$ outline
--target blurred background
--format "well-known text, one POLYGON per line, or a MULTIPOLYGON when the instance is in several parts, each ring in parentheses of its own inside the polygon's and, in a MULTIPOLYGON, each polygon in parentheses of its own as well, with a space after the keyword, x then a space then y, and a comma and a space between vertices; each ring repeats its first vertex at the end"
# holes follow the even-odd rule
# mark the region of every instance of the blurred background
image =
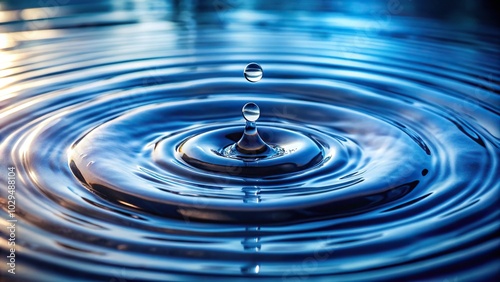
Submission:
MULTIPOLYGON (((275 11, 309 13, 322 12, 330 12, 365 17, 376 18, 382 21, 388 21, 394 16, 414 17, 432 19, 446 22, 453 25, 470 28, 481 28, 481 26, 498 26, 498 1, 456 0, 444 0, 440 1, 428 0, 321 0, 310 1, 256 0, 245 1, 241 0, 102 0, 90 1, 86 0, 1 0, 0 5, 0 27, 5 31, 6 27, 1 24, 23 20, 28 21, 38 21, 49 18, 63 18, 78 15, 83 17, 72 22, 76 25, 101 25, 111 22, 136 22, 168 20, 184 23, 200 22, 217 24, 223 22, 228 14, 246 11, 275 11), (85 22, 85 15, 107 12, 105 17, 98 19, 93 18, 91 22, 85 22)), ((40 28, 52 28, 46 22, 21 26, 9 27, 24 30, 40 28)))
POLYGON ((274 22, 277 29, 288 26, 295 28, 299 25, 317 33, 328 33, 332 26, 343 26, 365 39, 377 35, 384 29, 395 29, 406 24, 399 21, 410 18, 420 19, 428 25, 434 22, 437 26, 464 31, 472 34, 479 35, 491 27, 498 28, 498 1, 452 0, 435 1, 429 0, 371 0, 367 1, 355 0, 319 0, 311 1, 253 0, 247 1, 237 0, 113 0, 0 0, 0 49, 10 48, 35 40, 57 37, 57 29, 85 28, 150 23, 158 27, 159 23, 175 24, 174 28, 181 28, 186 31, 196 31, 200 25, 224 28, 239 24, 259 25, 272 32, 274 22), (43 30, 51 32, 32 32, 43 30))

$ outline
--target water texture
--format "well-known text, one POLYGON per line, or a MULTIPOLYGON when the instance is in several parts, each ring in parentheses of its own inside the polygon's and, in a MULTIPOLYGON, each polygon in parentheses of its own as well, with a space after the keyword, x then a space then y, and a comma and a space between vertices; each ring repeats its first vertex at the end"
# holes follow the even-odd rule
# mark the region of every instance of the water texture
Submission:
MULTIPOLYGON (((499 157, 499 31, 486 28, 475 32, 444 26, 430 20, 398 19, 377 29, 375 34, 360 35, 359 28, 374 20, 328 13, 294 14, 240 11, 216 16, 215 24, 154 19, 129 23, 125 14, 107 12, 68 16, 62 7, 58 14, 46 20, 43 29, 25 31, 26 20, 13 18, 1 24, 0 137, 1 183, 7 183, 7 167, 16 167, 18 274, 13 278, 28 281, 190 281, 201 278, 216 281, 260 280, 265 281, 427 281, 491 281, 498 277, 499 157), (280 152, 273 157, 242 160, 223 151, 241 138, 246 123, 240 111, 248 101, 261 107, 257 125, 260 136, 268 145, 281 144, 280 152), (253 69, 245 76, 242 70, 251 62, 259 63, 264 72, 253 69)), ((6 193, 2 189, 2 220, 8 219, 6 193)), ((2 252, 9 250, 5 240, 1 243, 2 252)), ((1 229, 2 241, 9 231, 1 229)))

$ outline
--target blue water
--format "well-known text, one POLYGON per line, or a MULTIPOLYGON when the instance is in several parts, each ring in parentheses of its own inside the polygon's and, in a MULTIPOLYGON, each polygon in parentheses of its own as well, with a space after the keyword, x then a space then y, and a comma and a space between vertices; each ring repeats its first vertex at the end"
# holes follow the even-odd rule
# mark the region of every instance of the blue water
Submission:
MULTIPOLYGON (((498 30, 486 27, 473 31, 423 19, 393 18, 391 24, 378 27, 375 33, 360 33, 360 28, 374 22, 371 18, 328 13, 233 11, 209 23, 178 21, 158 16, 132 22, 127 14, 107 11, 76 15, 62 8, 39 28, 27 31, 26 24, 36 23, 7 12, 1 27, 0 134, 0 183, 7 183, 7 167, 16 167, 17 275, 11 276, 2 260, 0 281, 191 281, 198 278, 212 281, 389 281, 492 281, 499 276, 499 129, 498 30), (271 157, 243 158, 225 154, 223 150, 240 139, 246 125, 241 110, 248 101, 261 107, 257 127, 262 140, 283 150, 271 157), (243 76, 243 68, 254 61, 264 68, 262 80, 252 84, 243 76)), ((6 192, 2 190, 0 214, 3 222, 8 216, 6 192)), ((2 255, 8 251, 7 241, 1 241, 2 255)), ((2 227, 1 240, 10 235, 2 227)))

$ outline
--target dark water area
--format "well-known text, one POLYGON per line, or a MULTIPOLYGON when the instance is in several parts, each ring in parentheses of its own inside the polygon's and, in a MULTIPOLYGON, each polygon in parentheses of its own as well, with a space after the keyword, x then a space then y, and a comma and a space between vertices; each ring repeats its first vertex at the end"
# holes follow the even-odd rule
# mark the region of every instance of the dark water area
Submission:
POLYGON ((500 132, 499 31, 492 1, 389 1, 181 1, 91 1, 57 0, 53 1, 0 1, 0 213, 1 281, 267 281, 496 281, 499 276, 499 190, 500 132), (262 74, 255 69, 244 75, 243 68, 253 61, 262 66, 262 74), (250 101, 258 105, 242 117, 242 107, 250 101))

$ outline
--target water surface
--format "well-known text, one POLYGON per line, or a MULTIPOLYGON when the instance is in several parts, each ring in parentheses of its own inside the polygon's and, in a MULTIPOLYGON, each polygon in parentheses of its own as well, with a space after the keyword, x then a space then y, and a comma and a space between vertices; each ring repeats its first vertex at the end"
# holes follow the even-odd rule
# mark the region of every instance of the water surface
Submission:
MULTIPOLYGON (((291 13, 239 11, 197 17, 198 21, 173 21, 167 14, 146 13, 145 19, 125 13, 108 11, 71 14, 70 5, 43 22, 16 18, 17 13, 1 12, 11 18, 1 24, 0 156, 3 172, 11 165, 17 169, 18 281, 189 281, 202 278, 217 281, 253 280, 288 281, 366 281, 381 280, 486 281, 498 276, 499 137, 498 30, 487 28, 473 31, 424 20, 397 18, 367 34, 359 31, 375 19, 331 13, 291 13), (219 155, 220 166, 194 165, 183 158, 183 143, 210 133, 208 140, 217 149, 240 139, 245 123, 240 111, 246 102, 255 102, 260 108, 258 127, 263 140, 270 143, 286 140, 291 148, 307 153, 293 156, 287 166, 277 170, 274 163, 250 162, 243 168, 219 155), (257 61, 265 71, 262 80, 252 84, 243 77, 244 66, 257 61), (309 141, 293 143, 294 135, 309 141), (205 18, 217 19, 205 25, 205 18)), ((2 191, 2 219, 7 219, 6 200, 2 191)), ((7 183, 6 173, 1 173, 1 183, 7 183)), ((204 145, 196 153, 206 152, 204 145)))

